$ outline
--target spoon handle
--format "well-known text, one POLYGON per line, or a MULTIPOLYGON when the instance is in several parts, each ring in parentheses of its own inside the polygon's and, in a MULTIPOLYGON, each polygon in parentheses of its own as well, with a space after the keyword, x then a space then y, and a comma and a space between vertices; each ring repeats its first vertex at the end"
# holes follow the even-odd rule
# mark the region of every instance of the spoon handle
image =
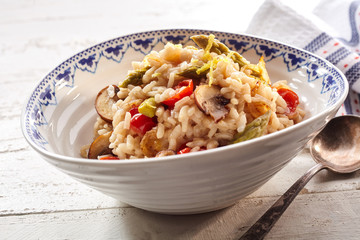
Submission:
POLYGON ((325 167, 320 163, 311 168, 286 191, 270 208, 262 217, 258 219, 258 221, 239 239, 242 240, 263 239, 277 221, 285 211, 298 194, 314 175, 325 167))

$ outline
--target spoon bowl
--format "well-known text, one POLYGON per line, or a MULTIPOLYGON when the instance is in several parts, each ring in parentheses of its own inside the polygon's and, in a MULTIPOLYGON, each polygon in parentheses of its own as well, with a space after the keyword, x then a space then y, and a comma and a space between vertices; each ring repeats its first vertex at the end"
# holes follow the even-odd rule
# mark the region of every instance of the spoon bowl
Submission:
POLYGON ((360 169, 360 117, 351 115, 344 116, 333 118, 325 127, 322 131, 313 138, 310 149, 310 152, 312 156, 317 163, 321 163, 325 167, 335 172, 342 173, 350 173, 360 169))
POLYGON ((310 142, 310 151, 311 155, 317 164, 309 170, 289 188, 247 232, 240 238, 242 240, 249 239, 263 239, 282 215, 298 194, 314 175, 321 170, 326 168, 337 173, 349 173, 354 172, 360 169, 360 116, 347 115, 345 116, 336 117, 329 121, 326 125, 310 142))

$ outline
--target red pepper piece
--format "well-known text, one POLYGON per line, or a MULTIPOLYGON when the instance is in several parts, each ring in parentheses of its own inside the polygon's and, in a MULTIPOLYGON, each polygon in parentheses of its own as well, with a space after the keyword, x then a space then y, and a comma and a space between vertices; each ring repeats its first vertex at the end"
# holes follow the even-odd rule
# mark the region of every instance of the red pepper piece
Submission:
POLYGON ((138 108, 138 106, 134 106, 136 107, 131 108, 129 112, 130 112, 132 118, 135 114, 138 114, 139 113, 138 108))
POLYGON ((131 115, 130 126, 131 129, 140 135, 143 135, 148 131, 153 128, 157 124, 156 117, 152 118, 146 116, 138 112, 138 106, 133 106, 129 111, 131 115))
POLYGON ((99 158, 99 160, 120 160, 118 157, 114 156, 107 156, 99 158))
POLYGON ((140 113, 136 113, 138 114, 133 115, 130 121, 130 128, 137 133, 141 135, 143 135, 148 131, 152 129, 157 124, 155 120, 140 113))
POLYGON ((192 79, 187 79, 189 80, 184 80, 178 84, 175 88, 176 92, 172 97, 170 97, 162 102, 164 104, 170 107, 171 108, 173 108, 176 102, 187 96, 189 96, 193 93, 193 89, 194 87, 192 79))
POLYGON ((290 110, 290 114, 291 113, 295 112, 296 109, 299 104, 299 98, 297 94, 293 91, 289 89, 285 88, 281 88, 277 90, 278 94, 286 101, 288 109, 290 110))
POLYGON ((191 149, 190 147, 186 147, 184 148, 183 148, 176 153, 179 154, 183 154, 188 153, 192 150, 191 149))

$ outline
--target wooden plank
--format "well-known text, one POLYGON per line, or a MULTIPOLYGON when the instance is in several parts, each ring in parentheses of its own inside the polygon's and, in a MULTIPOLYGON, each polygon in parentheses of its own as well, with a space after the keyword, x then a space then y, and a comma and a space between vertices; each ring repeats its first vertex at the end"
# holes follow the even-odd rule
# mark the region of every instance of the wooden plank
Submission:
MULTIPOLYGON (((15 151, 9 151, 5 153, 0 153, 0 163, 2 167, 0 170, 0 215, 22 214, 71 210, 93 209, 102 208, 128 206, 83 185, 64 174, 63 174, 40 158, 40 156, 28 147, 15 151)), ((25 141, 23 139, 19 142, 25 141)))
MULTIPOLYGON (((308 170, 315 165, 315 164, 310 155, 308 149, 305 149, 297 156, 285 167, 257 191, 248 197, 253 197, 270 196, 281 195, 299 178, 308 170)), ((329 192, 341 191, 356 190, 360 190, 360 171, 348 174, 337 174, 327 170, 322 170, 306 185, 302 192, 302 193, 329 192)))
MULTIPOLYGON (((237 239, 275 200, 274 196, 266 198, 244 199, 237 204, 226 209, 210 213, 186 216, 175 216, 156 214, 133 208, 119 208, 49 213, 45 214, 29 214, 0 217, 0 231, 3 239, 81 239, 87 235, 86 239, 225 239, 237 239)), ((337 193, 323 193, 300 195, 293 203, 265 239, 322 239, 326 240, 339 239, 358 239, 360 232, 359 223, 360 207, 358 203, 360 196, 359 190, 337 193)))

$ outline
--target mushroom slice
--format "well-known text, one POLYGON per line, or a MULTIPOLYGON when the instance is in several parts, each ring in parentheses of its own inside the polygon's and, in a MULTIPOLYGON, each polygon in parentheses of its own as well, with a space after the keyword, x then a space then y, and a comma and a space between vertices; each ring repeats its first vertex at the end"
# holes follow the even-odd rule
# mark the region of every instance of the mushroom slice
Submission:
POLYGON ((101 90, 96 97, 95 106, 97 112, 102 119, 110 123, 111 123, 113 119, 112 105, 118 101, 119 99, 117 96, 117 91, 118 93, 119 89, 116 85, 109 85, 101 90))
POLYGON ((99 156, 108 154, 112 154, 112 150, 109 148, 110 142, 110 140, 109 139, 112 133, 112 131, 108 132, 99 136, 94 140, 90 146, 88 154, 88 158, 91 159, 97 159, 98 157, 99 156))
POLYGON ((206 114, 211 116, 215 121, 216 122, 218 122, 222 119, 227 115, 229 111, 226 107, 226 106, 230 101, 230 100, 221 95, 220 88, 220 87, 214 85, 208 86, 210 85, 201 85, 196 88, 194 93, 195 99, 196 105, 197 103, 198 108, 206 114))
POLYGON ((141 141, 140 144, 141 149, 146 157, 152 157, 156 156, 157 153, 164 149, 164 141, 161 141, 163 140, 157 138, 155 129, 153 129, 146 132, 141 141))
POLYGON ((155 155, 155 157, 160 157, 169 156, 176 155, 176 152, 172 150, 168 149, 166 150, 162 150, 155 155))

